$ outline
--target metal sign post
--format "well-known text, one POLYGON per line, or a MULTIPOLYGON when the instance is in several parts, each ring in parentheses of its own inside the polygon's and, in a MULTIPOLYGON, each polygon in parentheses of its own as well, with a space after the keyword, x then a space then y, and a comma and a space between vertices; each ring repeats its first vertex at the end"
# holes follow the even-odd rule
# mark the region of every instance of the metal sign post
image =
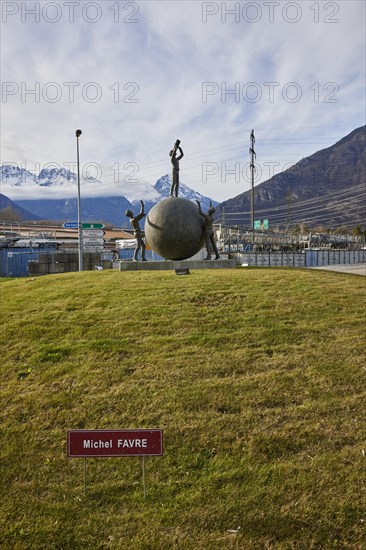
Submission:
POLYGON ((86 458, 84 458, 84 496, 86 496, 86 458))
POLYGON ((142 460, 142 472, 143 486, 143 490, 144 498, 146 498, 146 490, 145 473, 145 458, 143 455, 142 460))

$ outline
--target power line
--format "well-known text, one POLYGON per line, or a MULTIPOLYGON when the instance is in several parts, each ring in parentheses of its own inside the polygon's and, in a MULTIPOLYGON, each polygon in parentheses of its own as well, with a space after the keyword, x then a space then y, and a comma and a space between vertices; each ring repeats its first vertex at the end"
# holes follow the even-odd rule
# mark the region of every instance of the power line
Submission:
MULTIPOLYGON (((287 142, 292 142, 295 145, 313 145, 320 146, 319 140, 338 140, 345 136, 327 136, 317 137, 311 136, 313 137, 289 138, 265 138, 261 139, 261 143, 265 144, 281 146, 282 142, 286 142, 286 145, 290 145, 287 142)), ((201 153, 212 153, 215 151, 226 150, 226 152, 244 148, 242 142, 237 142, 235 143, 231 143, 195 151, 194 155, 189 156, 193 159, 201 158, 201 153)), ((166 158, 162 158, 145 164, 139 164, 140 170, 144 169, 162 164, 166 165, 166 158)), ((300 156, 300 154, 293 153, 294 156, 300 156)), ((145 157, 149 155, 151 153, 146 153, 145 157)), ((327 145, 326 141, 323 145, 327 145)), ((202 141, 197 142, 202 144, 202 141)), ((281 153, 282 156, 285 153, 281 153)))
MULTIPOLYGON (((309 199, 307 201, 299 202, 291 205, 291 218, 297 220, 302 217, 302 221, 311 222, 327 221, 329 219, 335 219, 342 216, 343 212, 338 210, 341 206, 344 211, 345 203, 352 201, 347 208, 348 213, 360 211, 361 206, 365 201, 365 193, 363 184, 352 189, 351 195, 350 190, 329 194, 325 196, 309 199), (317 208, 310 205, 317 203, 317 208), (358 192, 361 187, 363 192, 358 192), (304 208, 304 202, 307 203, 304 208)), ((285 223, 288 218, 288 205, 283 205, 278 207, 269 207, 256 210, 257 216, 269 215, 272 223, 285 223)), ((225 212, 225 216, 236 219, 244 216, 248 217, 248 212, 225 212)), ((357 219, 361 219, 361 212, 357 219)))
MULTIPOLYGON (((360 193, 360 197, 366 198, 365 191, 365 184, 360 184, 349 189, 345 190, 338 191, 331 193, 318 197, 314 197, 300 201, 298 203, 294 203, 294 207, 297 204, 301 204, 301 206, 305 206, 309 205, 313 203, 318 203, 323 200, 326 201, 332 200, 335 198, 340 197, 345 195, 348 196, 352 193, 357 193, 362 190, 364 194, 360 193)), ((275 207, 271 208, 285 209, 288 207, 285 205, 275 207)), ((268 210, 269 206, 265 209, 259 209, 256 211, 260 212, 268 210)), ((238 212, 232 212, 232 214, 236 214, 238 212)), ((244 213, 243 211, 238 213, 244 213)))

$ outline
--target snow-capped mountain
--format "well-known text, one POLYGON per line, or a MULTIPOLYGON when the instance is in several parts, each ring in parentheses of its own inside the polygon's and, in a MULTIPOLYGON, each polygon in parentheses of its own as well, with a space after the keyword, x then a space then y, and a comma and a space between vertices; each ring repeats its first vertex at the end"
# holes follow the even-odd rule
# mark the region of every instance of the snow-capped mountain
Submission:
POLYGON ((23 186, 32 187, 38 184, 37 176, 33 174, 25 169, 10 165, 4 165, 0 167, 0 172, 1 184, 13 187, 19 187, 23 186))
POLYGON ((42 169, 37 178, 37 184, 43 187, 61 186, 67 184, 73 183, 77 183, 77 179, 76 175, 72 172, 66 169, 62 168, 62 169, 53 168, 51 169, 42 169))
MULTIPOLYGON (((75 194, 75 188, 77 184, 77 175, 66 168, 43 168, 37 176, 24 168, 4 164, 0 169, 0 176, 4 191, 13 198, 30 199, 36 198, 33 193, 38 189, 37 197, 48 198, 59 198, 73 198, 75 194), (55 191, 51 197, 51 190, 55 191)), ((82 196, 113 196, 120 195, 125 197, 133 204, 143 200, 153 204, 170 195, 171 179, 170 175, 166 174, 157 180, 154 186, 144 182, 122 182, 114 183, 113 192, 110 188, 111 184, 107 184, 102 176, 101 181, 93 177, 81 177, 82 196)), ((179 196, 186 198, 193 201, 200 200, 203 206, 209 206, 210 199, 215 206, 217 202, 202 195, 180 182, 179 191, 179 196)))
MULTIPOLYGON (((2 165, 0 168, 0 174, 2 190, 13 199, 52 198, 60 197, 60 192, 65 197, 75 196, 75 192, 77 183, 77 178, 76 174, 64 168, 43 168, 38 175, 32 173, 26 169, 10 165, 2 165)), ((81 183, 85 184, 96 183, 95 178, 83 178, 81 183)))
MULTIPOLYGON (((37 175, 17 166, 3 165, 0 170, 2 192, 20 206, 30 211, 42 219, 65 220, 74 221, 76 212, 77 178, 76 174, 64 168, 45 168, 37 175)), ((129 226, 129 221, 124 214, 124 210, 132 208, 135 210, 140 207, 140 200, 144 200, 146 213, 158 202, 170 195, 171 181, 170 176, 166 174, 157 180, 154 186, 146 182, 129 182, 107 183, 102 176, 101 181, 92 177, 81 178, 81 208, 85 221, 94 221, 101 220, 118 225, 129 226)), ((199 200, 204 210, 209 208, 211 199, 202 195, 182 183, 179 187, 179 196, 194 201, 199 200)), ((218 203, 212 200, 213 206, 218 203)))
MULTIPOLYGON (((183 183, 180 182, 179 187, 179 196, 187 199, 193 201, 199 200, 204 211, 210 207, 210 201, 214 207, 219 203, 208 197, 204 196, 190 188, 183 183)), ((170 192, 172 181, 170 176, 167 174, 158 179, 154 186, 155 190, 160 194, 161 198, 165 198, 170 196, 170 192)))

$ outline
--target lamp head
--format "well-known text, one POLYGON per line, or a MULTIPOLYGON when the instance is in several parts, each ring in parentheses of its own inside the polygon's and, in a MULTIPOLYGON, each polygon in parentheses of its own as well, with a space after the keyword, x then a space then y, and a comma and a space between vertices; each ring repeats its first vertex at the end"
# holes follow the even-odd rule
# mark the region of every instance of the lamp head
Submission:
POLYGON ((76 134, 75 132, 77 139, 82 133, 82 131, 80 129, 76 130, 76 134))

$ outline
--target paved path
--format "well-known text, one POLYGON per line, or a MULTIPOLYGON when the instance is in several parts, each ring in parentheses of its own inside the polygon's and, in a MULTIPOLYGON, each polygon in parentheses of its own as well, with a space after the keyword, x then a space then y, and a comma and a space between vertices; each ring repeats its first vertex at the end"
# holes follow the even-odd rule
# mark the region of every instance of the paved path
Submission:
POLYGON ((361 263, 357 264, 341 264, 325 266, 310 268, 313 269, 317 269, 330 271, 334 271, 343 273, 361 275, 366 276, 366 263, 361 263))

